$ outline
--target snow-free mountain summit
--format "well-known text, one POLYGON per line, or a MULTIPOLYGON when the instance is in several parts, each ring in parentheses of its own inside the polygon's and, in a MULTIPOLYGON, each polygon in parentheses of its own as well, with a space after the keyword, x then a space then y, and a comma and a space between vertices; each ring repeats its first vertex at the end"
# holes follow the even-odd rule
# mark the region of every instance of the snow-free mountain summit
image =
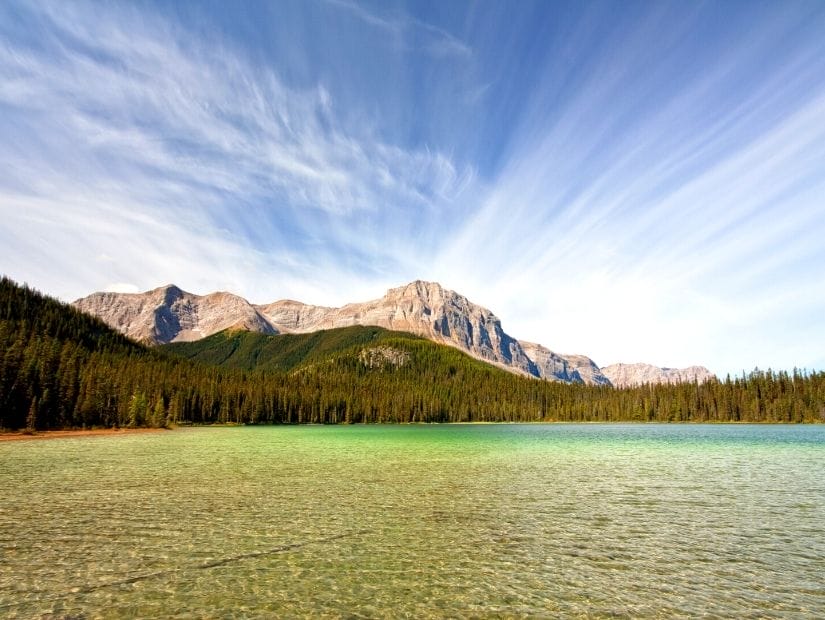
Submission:
MULTIPOLYGON (((74 302, 76 308, 97 316, 116 329, 137 340, 154 344, 197 340, 229 328, 269 334, 310 332, 356 325, 373 326, 408 332, 463 350, 471 356, 516 373, 552 380, 610 386, 611 381, 592 359, 586 356, 559 354, 539 344, 520 341, 504 332, 499 318, 489 310, 473 303, 465 297, 438 284, 419 280, 390 290, 380 299, 359 303, 353 303, 337 308, 310 305, 288 299, 255 306, 241 297, 225 292, 197 295, 186 292, 172 284, 139 294, 103 292, 96 293, 74 302)), ((712 375, 704 368, 700 381, 712 375)), ((656 381, 655 371, 649 375, 651 383, 656 381)))

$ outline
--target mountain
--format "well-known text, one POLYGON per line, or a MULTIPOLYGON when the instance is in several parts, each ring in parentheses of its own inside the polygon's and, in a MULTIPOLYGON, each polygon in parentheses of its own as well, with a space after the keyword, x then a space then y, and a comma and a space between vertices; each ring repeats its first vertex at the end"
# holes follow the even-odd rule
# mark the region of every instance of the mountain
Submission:
POLYGON ((604 367, 600 370, 610 381, 613 385, 620 388, 629 387, 645 384, 650 384, 696 382, 702 383, 715 378, 715 375, 703 366, 692 366, 682 369, 657 367, 649 364, 640 363, 630 364, 619 363, 604 367))
POLYGON ((228 293, 213 293, 205 296, 193 295, 171 285, 140 294, 96 293, 73 303, 76 307, 102 319, 111 326, 135 339, 153 344, 198 340, 229 327, 264 334, 293 333, 308 333, 320 330, 354 326, 374 326, 396 331, 405 331, 439 343, 455 347, 478 359, 519 374, 559 381, 603 385, 610 384, 594 362, 585 356, 561 355, 539 345, 520 342, 503 331, 500 319, 489 310, 473 303, 465 297, 438 284, 419 280, 388 291, 382 298, 335 308, 309 305, 289 299, 262 305, 252 305, 242 298, 228 293))
POLYGON ((135 294, 99 292, 74 302, 74 306, 80 310, 100 318, 110 326, 135 340, 151 344, 196 340, 228 328, 234 328, 270 334, 279 333, 251 304, 241 297, 222 291, 201 296, 185 292, 173 284, 142 293, 135 294))
MULTIPOLYGON (((517 341, 503 331, 500 320, 489 310, 470 302, 466 297, 446 289, 435 283, 416 281, 404 286, 390 289, 383 298, 366 302, 349 304, 339 308, 320 308, 316 306, 302 306, 293 301, 277 302, 261 307, 261 312, 284 332, 301 333, 359 325, 377 326, 392 330, 408 332, 442 344, 452 345, 476 358, 506 369, 533 376, 541 376, 539 370, 517 341)), ((558 376, 563 380, 571 380, 564 376, 558 376)))
POLYGON ((629 385, 704 380, 714 376, 704 368, 670 369, 641 364, 618 364, 602 369, 588 356, 557 353, 540 344, 515 339, 503 330, 500 319, 489 310, 436 283, 419 280, 390 290, 381 298, 365 302, 348 304, 339 308, 311 305, 292 300, 283 300, 255 306, 239 296, 224 292, 196 296, 170 284, 141 294, 95 293, 73 303, 77 308, 104 320, 107 324, 134 339, 154 345, 170 343, 196 341, 229 328, 262 334, 302 334, 353 326, 373 326, 395 331, 402 331, 457 348, 478 359, 515 373, 549 380, 594 385, 629 385))

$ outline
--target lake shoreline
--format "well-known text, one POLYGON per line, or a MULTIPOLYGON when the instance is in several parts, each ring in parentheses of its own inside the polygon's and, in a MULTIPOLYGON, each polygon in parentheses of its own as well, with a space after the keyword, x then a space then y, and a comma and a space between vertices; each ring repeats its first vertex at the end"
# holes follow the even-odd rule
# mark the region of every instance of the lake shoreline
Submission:
POLYGON ((313 423, 297 424, 237 424, 233 423, 215 424, 184 424, 170 428, 110 428, 88 429, 66 429, 30 432, 12 431, 0 432, 0 442, 51 439, 78 437, 127 435, 162 432, 190 428, 232 428, 278 426, 287 427, 336 426, 454 426, 511 425, 590 425, 594 426, 605 425, 639 425, 695 426, 699 425, 726 426, 750 425, 763 426, 819 426, 818 422, 808 423, 746 422, 739 421, 667 422, 647 422, 631 420, 627 421, 513 421, 495 422, 486 421, 460 422, 442 422, 438 423, 428 422, 333 424, 317 424, 313 423))
POLYGON ((78 437, 109 436, 128 435, 161 432, 171 430, 162 428, 106 428, 102 429, 81 429, 59 430, 39 431, 32 433, 27 433, 20 431, 4 432, 0 433, 0 442, 13 441, 39 440, 78 437))

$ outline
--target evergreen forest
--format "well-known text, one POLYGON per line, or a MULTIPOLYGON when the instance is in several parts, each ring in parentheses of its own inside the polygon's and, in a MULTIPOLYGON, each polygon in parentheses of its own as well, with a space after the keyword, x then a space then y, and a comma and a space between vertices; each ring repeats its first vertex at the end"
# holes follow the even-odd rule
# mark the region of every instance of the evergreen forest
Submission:
POLYGON ((4 277, 0 281, 0 429, 28 431, 73 428, 162 426, 192 424, 411 423, 426 422, 521 421, 758 422, 800 423, 825 422, 825 372, 776 372, 755 370, 745 376, 700 384, 650 385, 622 389, 566 384, 518 376, 474 359, 453 348, 403 333, 364 326, 299 335, 268 336, 245 332, 223 332, 197 342, 150 348, 125 338, 99 320, 4 277))

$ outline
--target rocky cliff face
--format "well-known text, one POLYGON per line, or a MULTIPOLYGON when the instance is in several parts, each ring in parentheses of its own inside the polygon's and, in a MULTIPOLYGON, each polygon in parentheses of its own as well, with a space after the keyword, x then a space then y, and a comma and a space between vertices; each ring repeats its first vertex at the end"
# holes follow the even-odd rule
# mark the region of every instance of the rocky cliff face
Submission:
POLYGON ((304 333, 329 328, 320 326, 339 309, 320 306, 314 306, 291 300, 283 300, 255 307, 262 314, 271 325, 276 326, 279 332, 288 333, 304 333))
POLYGON ((604 376, 599 368, 592 359, 582 355, 564 355, 556 353, 539 344, 523 341, 519 341, 526 354, 534 363, 537 369, 537 377, 567 382, 582 383, 593 385, 610 385, 610 381, 604 376))
POLYGON ((250 304, 245 299, 228 293, 218 292, 203 296, 190 294, 173 285, 169 285, 139 294, 107 293, 95 293, 73 303, 78 309, 101 318, 109 325, 136 340, 153 344, 196 340, 228 328, 234 328, 274 335, 278 331, 250 304))
POLYGON ((643 363, 629 364, 618 363, 602 368, 602 372, 615 387, 627 387, 638 385, 647 384, 692 382, 697 381, 701 383, 716 377, 707 368, 700 366, 691 366, 683 369, 669 368, 662 368, 643 363))
MULTIPOLYGON (((517 373, 550 380, 608 386, 613 379, 586 356, 558 354, 541 345, 516 340, 502 330, 501 321, 489 310, 472 303, 467 298, 436 283, 417 281, 391 290, 380 299, 333 308, 309 305, 288 299, 262 305, 252 305, 241 297, 222 292, 202 296, 190 294, 172 285, 139 294, 96 293, 73 303, 77 308, 99 317, 112 327, 135 339, 153 344, 196 340, 228 328, 242 329, 266 334, 299 333, 357 325, 374 326, 408 332, 461 349, 476 358, 517 373)), ((678 371, 649 367, 648 374, 627 375, 623 370, 615 370, 616 386, 626 381, 644 382, 644 376, 659 377, 656 371, 664 372, 668 380, 679 380, 678 371)), ((694 374, 683 375, 693 381, 694 374)))

